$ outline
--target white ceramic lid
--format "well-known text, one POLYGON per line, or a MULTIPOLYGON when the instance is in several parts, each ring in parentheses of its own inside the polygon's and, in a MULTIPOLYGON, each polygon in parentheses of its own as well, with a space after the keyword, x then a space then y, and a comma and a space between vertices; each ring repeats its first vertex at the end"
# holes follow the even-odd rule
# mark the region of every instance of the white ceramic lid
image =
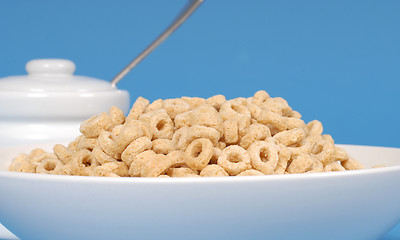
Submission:
POLYGON ((28 75, 18 76, 12 76, 0 79, 0 119, 17 118, 28 118, 41 119, 45 118, 60 119, 84 119, 101 112, 108 111, 110 107, 114 105, 122 109, 126 114, 129 108, 129 95, 127 91, 119 90, 106 81, 89 77, 72 75, 76 68, 72 61, 61 59, 38 59, 29 61, 26 65, 28 75))

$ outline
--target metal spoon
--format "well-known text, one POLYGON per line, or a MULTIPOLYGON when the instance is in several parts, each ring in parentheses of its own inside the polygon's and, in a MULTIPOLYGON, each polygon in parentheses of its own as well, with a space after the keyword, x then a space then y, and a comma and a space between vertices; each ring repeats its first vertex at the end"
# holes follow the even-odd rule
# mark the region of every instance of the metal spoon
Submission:
POLYGON ((204 0, 190 0, 188 3, 177 17, 169 27, 160 35, 143 51, 132 61, 117 75, 112 79, 111 84, 115 87, 118 82, 124 77, 140 62, 151 52, 160 44, 184 22, 198 7, 204 0))

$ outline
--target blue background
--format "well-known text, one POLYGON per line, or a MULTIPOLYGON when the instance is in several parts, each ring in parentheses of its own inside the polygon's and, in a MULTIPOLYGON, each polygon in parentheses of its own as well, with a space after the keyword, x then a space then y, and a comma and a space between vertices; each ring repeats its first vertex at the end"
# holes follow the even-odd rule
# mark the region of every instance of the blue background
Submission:
MULTIPOLYGON (((331 134, 337 143, 399 147, 400 120, 400 1, 395 0, 377 1, 358 0, 354 1, 277 1, 261 1, 207 0, 190 19, 125 78, 118 87, 129 91, 133 100, 140 95, 151 100, 187 96, 209 97, 216 94, 223 94, 230 98, 242 96, 248 97, 263 88, 272 96, 280 96, 286 99, 293 108, 301 113, 305 121, 319 119, 324 125, 325 133, 331 134)), ((185 4, 185 0, 163 1, 148 0, 144 1, 118 0, 108 1, 22 1, 0 0, 0 77, 25 74, 24 65, 29 60, 37 58, 65 58, 73 60, 77 66, 76 74, 110 80, 166 27, 185 4)), ((400 226, 398 231, 387 235, 386 239, 400 239, 400 226)))

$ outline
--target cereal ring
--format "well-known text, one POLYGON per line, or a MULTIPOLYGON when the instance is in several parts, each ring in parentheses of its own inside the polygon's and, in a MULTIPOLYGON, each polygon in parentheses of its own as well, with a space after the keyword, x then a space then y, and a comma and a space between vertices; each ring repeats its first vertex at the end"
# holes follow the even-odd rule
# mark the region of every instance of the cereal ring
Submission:
POLYGON ((336 156, 334 142, 331 136, 329 135, 322 135, 319 142, 317 142, 315 146, 311 149, 311 153, 313 153, 317 158, 325 166, 335 161, 335 154, 336 156))
POLYGON ((256 105, 260 106, 264 105, 266 101, 270 98, 269 94, 265 91, 263 90, 259 90, 261 91, 256 92, 253 97, 252 99, 252 103, 256 104, 256 105))
POLYGON ((137 139, 130 143, 121 155, 121 158, 124 163, 128 166, 130 166, 135 156, 147 150, 151 149, 153 144, 149 138, 144 136, 137 139))
POLYGON ((101 164, 104 164, 110 162, 116 162, 117 160, 110 156, 105 153, 99 145, 92 150, 92 154, 93 156, 96 160, 98 162, 101 164))
POLYGON ((339 147, 335 146, 335 160, 337 161, 341 161, 339 162, 345 161, 349 159, 349 156, 345 150, 339 147))
POLYGON ((147 120, 151 132, 153 136, 152 140, 159 138, 171 139, 173 134, 174 126, 174 125, 171 119, 164 109, 160 109, 160 110, 142 115, 139 119, 145 121, 147 120))
POLYGON ((174 119, 176 115, 186 112, 190 110, 190 105, 183 100, 181 99, 167 99, 165 100, 164 101, 164 108, 169 116, 172 118, 170 119, 174 119))
POLYGON ((49 174, 62 174, 63 172, 63 167, 64 165, 59 159, 55 158, 47 158, 49 159, 45 159, 38 164, 36 168, 36 173, 49 174))
POLYGON ((214 164, 210 164, 212 165, 207 165, 202 171, 201 169, 200 176, 205 177, 220 177, 229 176, 229 175, 221 166, 214 164))
POLYGON ((222 150, 226 147, 226 143, 224 142, 218 142, 216 145, 216 147, 220 149, 221 150, 222 150))
POLYGON ((274 174, 274 171, 277 165, 279 157, 278 155, 278 151, 275 145, 269 142, 263 141, 260 141, 252 143, 248 149, 248 152, 250 156, 251 164, 253 168, 261 172, 266 175, 269 175, 274 174))
POLYGON ((345 171, 346 169, 338 162, 333 162, 329 164, 324 167, 324 171, 326 172, 339 171, 345 171))
MULTIPOLYGON (((241 104, 240 100, 230 100, 221 105, 220 113, 221 117, 224 121, 229 119, 236 118, 240 117, 240 120, 250 123, 251 116, 250 112, 247 108, 247 107, 241 104)), ((247 102, 245 99, 245 103, 247 104, 247 102)))
POLYGON ((285 118, 277 113, 268 110, 264 110, 259 113, 259 114, 256 119, 256 120, 262 124, 266 125, 270 128, 271 134, 272 136, 279 132, 283 131, 287 129, 286 122, 286 118, 285 118))
POLYGON ((185 127, 190 127, 190 118, 191 112, 187 112, 183 113, 176 115, 174 119, 175 127, 178 129, 185 127))
POLYGON ((174 150, 175 150, 174 145, 172 140, 168 139, 156 139, 152 141, 152 150, 158 154, 165 154, 165 155, 174 150))
POLYGON ((109 114, 110 118, 113 123, 113 125, 119 125, 124 123, 125 122, 125 118, 124 114, 122 110, 115 106, 112 106, 109 112, 109 114))
POLYGON ((84 149, 91 150, 95 148, 95 147, 99 145, 99 144, 96 138, 87 138, 86 136, 82 135, 79 138, 78 136, 76 147, 76 151, 78 151, 84 149))
POLYGON ((354 159, 350 157, 349 159, 341 162, 341 165, 347 170, 357 170, 366 168, 361 164, 361 163, 354 159))
POLYGON ((310 171, 308 170, 312 170, 313 165, 316 161, 316 159, 310 155, 308 154, 302 154, 291 161, 290 165, 287 168, 287 172, 292 174, 295 173, 304 173, 310 171))
POLYGON ((211 127, 208 127, 200 125, 197 125, 193 126, 188 129, 186 142, 189 144, 190 143, 194 140, 200 138, 205 138, 210 139, 214 146, 215 145, 217 144, 220 138, 220 133, 215 129, 211 127))
POLYGON ((53 148, 53 151, 54 153, 60 161, 64 164, 68 163, 71 159, 73 153, 66 147, 60 144, 56 144, 53 148))
POLYGON ((247 148, 253 143, 257 141, 265 140, 266 138, 271 137, 270 129, 266 126, 258 123, 250 125, 248 129, 247 127, 246 133, 241 139, 239 145, 245 149, 249 149, 247 148))
POLYGON ((174 167, 179 167, 186 166, 186 162, 184 156, 184 152, 179 150, 175 150, 170 152, 167 154, 168 159, 169 157, 171 162, 171 167, 176 168, 174 167))
POLYGON ((167 175, 171 177, 199 177, 199 175, 197 171, 192 169, 188 167, 180 167, 176 168, 169 168, 167 171, 167 175))
POLYGON ((226 102, 226 99, 224 95, 217 95, 213 96, 207 99, 206 102, 207 103, 211 105, 213 107, 218 111, 223 103, 226 102))
POLYGON ((134 120, 130 122, 130 124, 138 126, 142 131, 144 136, 146 136, 151 139, 153 138, 153 134, 148 123, 144 121, 138 120, 134 120))
POLYGON ((224 168, 227 173, 232 176, 237 175, 242 172, 251 168, 250 159, 250 157, 247 151, 241 147, 237 145, 231 145, 223 150, 217 162, 217 164, 224 168))
POLYGON ((162 99, 158 99, 154 101, 146 108, 145 113, 147 113, 157 111, 163 108, 164 102, 162 99))
POLYGON ((202 125, 208 127, 214 128, 222 134, 223 129, 222 128, 222 119, 215 108, 207 104, 207 105, 200 106, 197 108, 189 112, 189 122, 190 126, 198 125, 202 125))
POLYGON ((224 138, 226 143, 231 144, 237 143, 239 139, 239 132, 238 121, 233 119, 228 119, 223 122, 224 134, 224 138))
POLYGON ((30 162, 27 154, 19 154, 13 161, 9 167, 8 168, 9 171, 22 172, 31 173, 35 173, 37 164, 32 164, 34 163, 30 162))
POLYGON ((127 122, 129 122, 133 120, 138 120, 140 115, 142 115, 146 109, 149 104, 149 102, 147 99, 140 97, 138 98, 137 98, 130 111, 128 115, 125 120, 127 122))
POLYGON ((285 117, 286 121, 286 125, 287 129, 291 129, 300 128, 304 128, 306 124, 304 122, 302 119, 291 117, 285 117))
POLYGON ((127 147, 127 146, 135 140, 143 136, 143 131, 142 131, 140 126, 135 125, 130 122, 129 124, 125 124, 121 130, 120 134, 116 137, 114 147, 114 151, 120 156, 122 153, 127 147))
POLYGON ((306 137, 306 133, 304 129, 302 128, 296 128, 289 130, 280 132, 276 134, 275 134, 273 138, 277 139, 280 143, 286 146, 290 146, 295 144, 301 141, 306 137))
POLYGON ((252 118, 255 119, 253 120, 259 119, 260 115, 263 110, 261 107, 255 104, 248 104, 247 106, 252 118))
POLYGON ((122 162, 118 162, 116 161, 114 162, 108 162, 100 166, 98 166, 92 170, 94 171, 91 173, 95 176, 115 177, 128 177, 129 175, 128 169, 126 165, 122 162))
POLYGON ((170 168, 171 164, 171 160, 167 156, 160 154, 158 154, 148 162, 143 168, 141 174, 142 177, 157 177, 163 174, 170 168))
POLYGON ((116 159, 120 159, 120 154, 118 154, 115 148, 115 144, 114 140, 115 136, 110 132, 104 131, 99 135, 98 140, 100 146, 103 151, 108 155, 116 159))
POLYGON ((323 131, 323 127, 321 122, 317 120, 314 120, 306 124, 306 128, 308 132, 309 135, 317 135, 317 136, 321 135, 323 131))
POLYGON ((204 104, 206 100, 204 98, 194 97, 181 97, 182 101, 183 100, 190 105, 190 109, 194 109, 204 104))
POLYGON ((262 176, 265 175, 261 172, 257 170, 253 169, 248 169, 250 170, 246 170, 237 175, 238 176, 262 176))
POLYGON ((111 132, 114 136, 118 136, 121 132, 121 129, 122 131, 124 125, 120 124, 122 125, 118 125, 114 126, 111 130, 111 132))
POLYGON ((147 150, 135 156, 130 166, 129 171, 129 175, 132 177, 140 177, 143 169, 150 160, 156 158, 157 154, 153 151, 151 150, 147 150))
POLYGON ((273 112, 278 114, 282 116, 284 116, 286 112, 291 112, 292 110, 288 104, 287 101, 280 97, 276 97, 274 98, 268 98, 263 105, 261 105, 262 108, 273 112))
POLYGON ((290 150, 283 145, 282 144, 278 144, 280 145, 277 145, 278 155, 278 160, 277 165, 274 170, 275 174, 284 174, 288 165, 288 162, 292 156, 290 150))
POLYGON ((189 144, 188 139, 188 131, 189 127, 183 127, 175 131, 175 132, 172 138, 173 145, 177 148, 182 150, 185 149, 188 144, 189 144))
POLYGON ((98 166, 99 164, 96 159, 92 156, 91 152, 87 150, 81 150, 79 151, 74 153, 71 158, 71 163, 67 165, 70 165, 69 174, 76 175, 88 176, 91 169, 92 168, 98 166))
POLYGON ((216 147, 214 147, 214 153, 210 160, 210 164, 217 164, 217 161, 220 156, 221 156, 222 150, 220 148, 216 147))
POLYGON ((101 132, 109 129, 112 127, 113 123, 111 119, 108 115, 108 114, 103 112, 92 117, 83 122, 80 126, 80 132, 88 138, 92 138, 97 137, 99 136, 101 132))
POLYGON ((184 158, 185 156, 186 163, 189 167, 195 170, 202 170, 210 161, 210 160, 214 153, 214 149, 211 140, 204 138, 199 138, 190 143, 188 147, 186 148, 184 158))

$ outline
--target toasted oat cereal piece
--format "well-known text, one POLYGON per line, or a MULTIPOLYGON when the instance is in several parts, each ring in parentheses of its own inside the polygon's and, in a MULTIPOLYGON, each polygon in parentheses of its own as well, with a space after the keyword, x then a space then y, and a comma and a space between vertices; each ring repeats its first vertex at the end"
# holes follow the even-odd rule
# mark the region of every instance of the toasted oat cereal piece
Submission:
POLYGON ((234 119, 229 119, 223 122, 224 136, 225 142, 229 144, 233 144, 238 142, 239 140, 239 130, 238 121, 234 119))
POLYGON ((126 165, 122 162, 118 162, 117 161, 113 162, 108 162, 97 167, 93 168, 92 173, 91 175, 96 176, 115 177, 128 177, 129 175, 128 169, 126 165))
POLYGON ((260 141, 252 143, 248 149, 248 151, 253 168, 261 172, 266 175, 269 175, 274 174, 274 170, 276 167, 279 159, 278 152, 276 145, 273 144, 269 142, 263 141, 260 141))
POLYGON ((32 163, 29 159, 27 154, 19 154, 13 161, 9 167, 8 168, 9 171, 22 172, 31 173, 35 173, 37 164, 32 163))
POLYGON ((39 163, 38 164, 36 168, 36 173, 49 174, 62 174, 63 172, 63 167, 64 165, 59 159, 55 158, 48 158, 43 160, 39 163))
POLYGON ((168 159, 169 157, 171 161, 171 167, 178 167, 187 166, 186 163, 184 155, 184 151, 179 150, 175 150, 170 152, 167 154, 168 159))
POLYGON ((121 129, 121 133, 115 138, 114 151, 118 156, 117 159, 120 159, 122 152, 126 149, 128 145, 137 139, 143 136, 144 134, 141 127, 136 125, 133 125, 131 121, 130 123, 123 125, 125 126, 121 129))
POLYGON ((178 129, 185 127, 190 127, 191 123, 190 125, 191 112, 185 112, 180 114, 179 114, 175 116, 174 120, 175 128, 178 129))
POLYGON ((160 99, 156 99, 158 100, 153 101, 146 109, 144 113, 147 113, 157 111, 163 108, 164 104, 164 100, 160 99))
POLYGON ((158 154, 163 154, 165 155, 174 150, 175 150, 175 148, 172 140, 168 139, 156 139, 152 141, 152 150, 158 154))
POLYGON ((221 95, 217 95, 213 96, 207 99, 206 102, 207 103, 211 105, 213 107, 218 111, 220 108, 222 104, 226 102, 226 100, 225 96, 221 95))
POLYGON ((110 129, 113 125, 112 119, 110 117, 107 113, 103 112, 92 117, 83 122, 80 127, 80 132, 87 137, 90 138, 98 137, 102 131, 105 131, 110 129))
POLYGON ((110 132, 105 131, 101 133, 98 138, 98 142, 102 150, 108 155, 116 159, 120 159, 120 155, 117 151, 115 145, 114 139, 117 138, 110 132))
POLYGON ((121 155, 121 158, 124 163, 128 166, 130 166, 135 156, 143 152, 152 148, 153 144, 151 140, 148 137, 144 136, 135 140, 128 145, 121 155))
POLYGON ((246 134, 241 138, 240 143, 239 145, 245 149, 249 149, 248 148, 253 142, 264 140, 271 136, 270 130, 267 126, 257 123, 250 125, 248 129, 246 130, 246 134))
POLYGON ((114 126, 116 125, 120 125, 124 123, 125 122, 125 118, 124 114, 122 110, 115 106, 113 106, 110 108, 109 115, 114 126))
POLYGON ((228 101, 221 105, 220 113, 222 120, 227 121, 225 120, 233 119, 237 120, 238 123, 239 133, 241 136, 245 134, 244 130, 249 126, 250 126, 251 120, 251 115, 249 110, 242 104, 247 104, 247 102, 245 98, 242 102, 240 99, 236 99, 228 101))
POLYGON ((188 140, 188 131, 189 127, 183 127, 175 131, 175 132, 172 138, 173 145, 178 149, 184 150, 182 149, 184 149, 188 146, 190 142, 188 140))
POLYGON ((90 173, 91 169, 100 165, 101 164, 97 161, 89 150, 81 150, 79 151, 74 153, 71 158, 71 162, 67 164, 68 167, 67 174, 76 175, 86 176, 90 175, 90 173))
POLYGON ((129 122, 133 120, 138 120, 140 115, 142 115, 146 109, 149 104, 149 101, 146 99, 142 97, 138 97, 140 98, 137 98, 130 111, 128 115, 125 120, 127 122, 129 122))
POLYGON ((167 156, 160 154, 158 154, 150 160, 143 168, 141 172, 141 176, 144 177, 157 177, 165 173, 171 166, 171 160, 167 156))
POLYGON ((157 155, 154 151, 150 150, 148 150, 136 155, 133 160, 130 166, 129 171, 129 175, 132 177, 140 177, 143 169, 147 164, 147 163, 153 159, 155 159, 157 155))
POLYGON ((346 169, 338 162, 333 162, 329 164, 324 167, 324 171, 326 172, 339 171, 345 171, 346 169))
POLYGON ((341 165, 347 170, 357 170, 366 168, 361 164, 361 163, 354 159, 350 157, 349 159, 341 162, 341 165))
POLYGON ((165 99, 164 102, 163 108, 165 109, 167 113, 171 118, 172 119, 174 119, 176 115, 189 111, 191 107, 190 106, 188 103, 181 99, 165 99))
POLYGON ((317 158, 325 166, 335 161, 335 147, 334 142, 331 136, 329 135, 322 135, 317 143, 311 150, 311 151, 317 158))
POLYGON ((189 125, 192 126, 196 125, 200 125, 213 128, 220 132, 221 135, 223 130, 222 127, 222 119, 220 115, 215 108, 214 109, 211 105, 205 104, 203 105, 198 107, 193 110, 188 112, 189 120, 189 125))
POLYGON ((317 135, 317 136, 321 135, 323 131, 323 127, 321 122, 317 120, 314 120, 306 124, 306 128, 308 132, 309 135, 313 135, 313 136, 317 135))
POLYGON ((237 175, 242 172, 251 168, 250 159, 250 157, 247 151, 241 147, 237 145, 231 145, 223 150, 217 162, 217 164, 224 168, 226 172, 228 172, 229 175, 233 176, 237 175))
POLYGON ((281 143, 286 146, 290 146, 296 144, 300 142, 306 137, 306 133, 304 129, 302 128, 294 128, 294 129, 283 131, 278 133, 274 135, 274 138, 278 140, 281 143))
POLYGON ((152 134, 153 135, 152 140, 159 138, 171 139, 173 135, 174 125, 170 117, 164 109, 162 109, 155 111, 151 112, 141 115, 139 119, 148 123, 150 130, 152 134))
POLYGON ((345 150, 339 147, 335 146, 335 159, 336 161, 340 161, 341 162, 349 159, 349 156, 345 150))
POLYGON ((175 168, 169 168, 167 171, 167 175, 171 177, 199 177, 199 175, 197 171, 192 169, 188 167, 179 167, 175 168))
POLYGON ((213 145, 217 145, 218 142, 220 138, 220 134, 215 128, 199 125, 194 125, 187 130, 187 137, 186 141, 188 144, 192 142, 194 140, 200 138, 206 138, 210 140, 213 144, 213 145))
POLYGON ((92 150, 92 155, 96 160, 98 162, 101 164, 104 164, 110 162, 116 162, 117 160, 110 156, 105 153, 99 145, 92 150))
POLYGON ((118 125, 117 125, 113 127, 112 128, 110 132, 115 136, 118 136, 121 132, 122 128, 123 130, 124 125, 122 124, 118 125))
POLYGON ((266 101, 270 98, 269 94, 265 91, 263 90, 259 90, 261 91, 256 92, 252 98, 252 100, 251 102, 259 106, 261 106, 265 105, 266 101))
POLYGON ((73 152, 72 152, 66 147, 60 144, 56 144, 53 148, 53 151, 54 153, 60 161, 64 164, 68 163, 71 159, 73 152))
POLYGON ((220 148, 216 147, 214 147, 214 152, 212 157, 211 158, 209 163, 212 164, 217 164, 217 161, 220 156, 221 156, 222 150, 220 148))
POLYGON ((308 154, 302 154, 291 161, 291 162, 287 169, 287 172, 292 174, 295 173, 304 173, 309 171, 312 169, 313 165, 317 160, 315 158, 308 154))
POLYGON ((208 139, 204 138, 200 138, 195 140, 186 148, 184 155, 187 166, 195 170, 202 170, 210 161, 214 153, 214 150, 212 142, 208 139))
POLYGON ((257 170, 253 169, 249 169, 249 170, 244 171, 241 173, 236 176, 261 176, 265 175, 261 172, 257 170))
POLYGON ((191 109, 194 109, 204 104, 206 100, 204 98, 194 97, 182 97, 181 99, 185 101, 185 102, 189 104, 191 109))
POLYGON ((76 148, 76 152, 77 151, 84 149, 91 150, 95 148, 95 147, 99 145, 97 138, 89 138, 83 135, 81 135, 81 136, 77 138, 76 148))
POLYGON ((209 164, 211 165, 207 165, 200 173, 200 176, 205 177, 218 177, 229 176, 229 175, 221 166, 214 164, 209 164))
POLYGON ((289 149, 283 145, 282 144, 278 144, 277 146, 278 154, 278 160, 277 165, 274 170, 275 174, 284 174, 288 165, 288 162, 292 156, 292 155, 289 149))

